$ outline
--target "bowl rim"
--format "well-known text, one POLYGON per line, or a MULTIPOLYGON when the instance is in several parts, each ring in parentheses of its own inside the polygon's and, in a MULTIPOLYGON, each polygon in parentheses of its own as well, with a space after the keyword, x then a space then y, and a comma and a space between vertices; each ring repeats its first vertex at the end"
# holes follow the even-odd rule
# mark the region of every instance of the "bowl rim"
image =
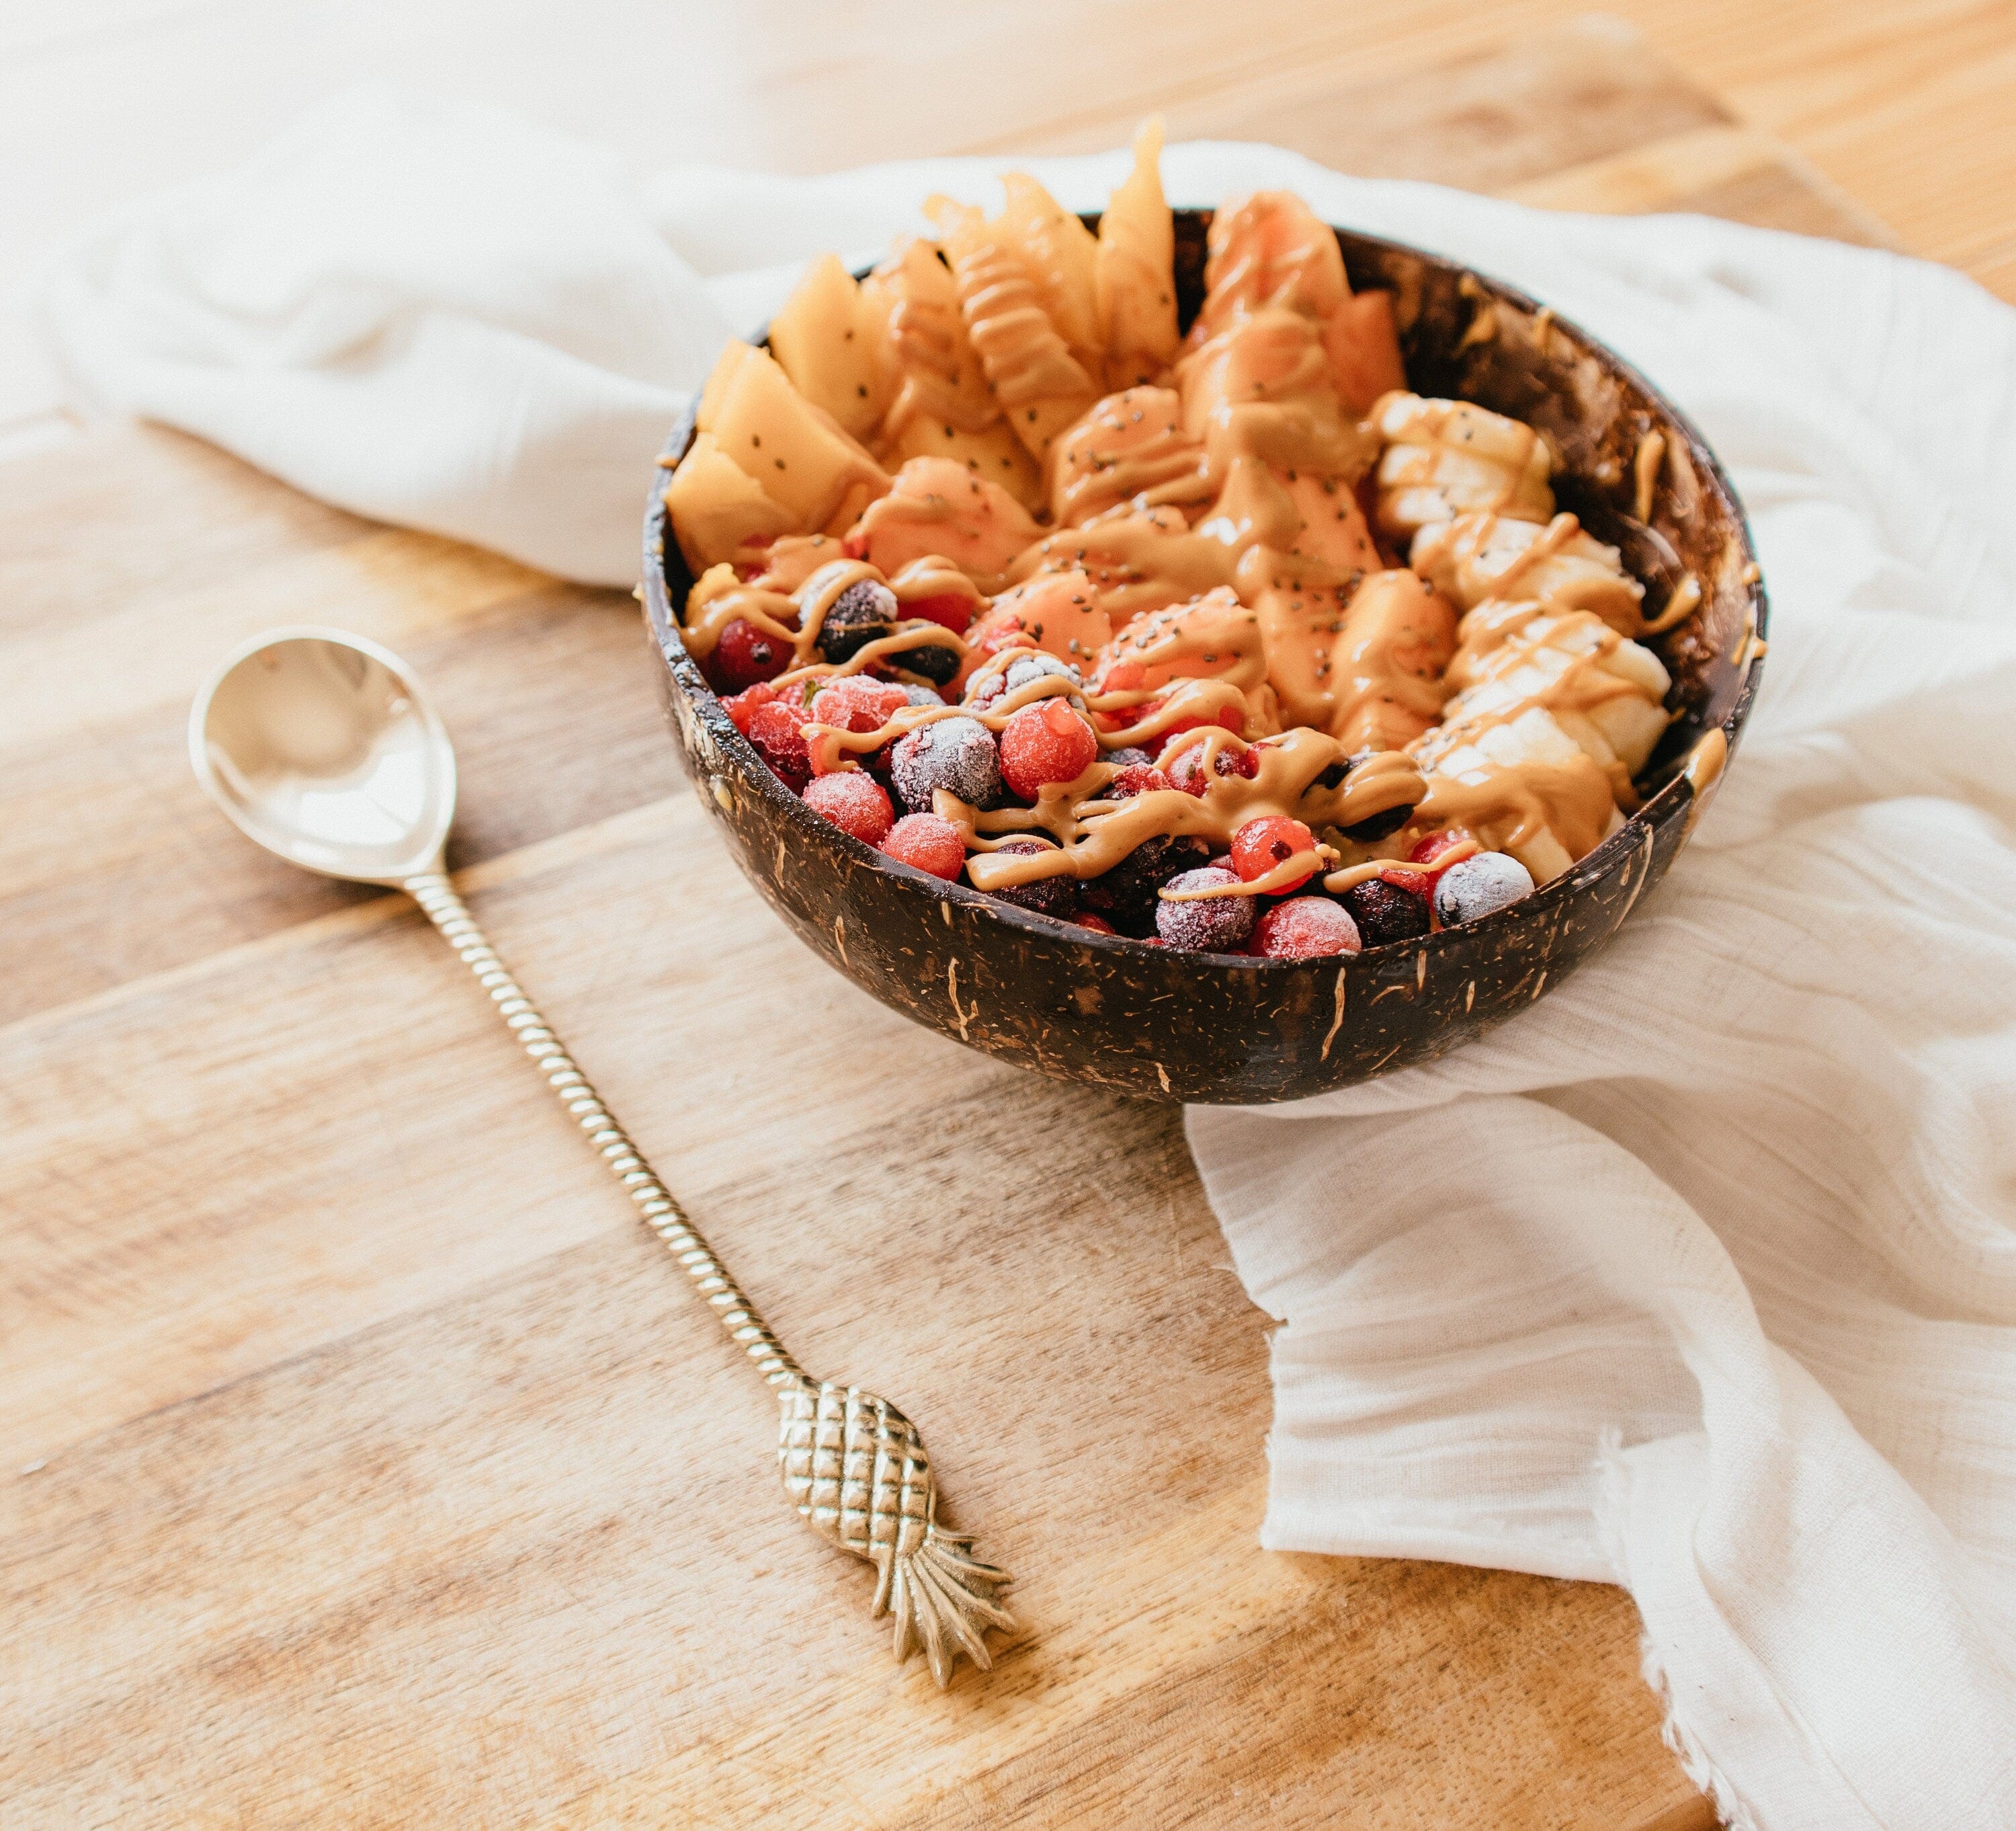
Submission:
MULTIPOLYGON (((1139 950, 1166 957, 1259 973, 1305 971, 1330 967, 1337 956, 1283 958, 1169 948, 1126 935, 1109 935, 1000 900, 962 881, 939 878, 890 857, 824 819, 786 786, 732 721, 682 642, 681 620, 671 606, 663 570, 670 517, 665 499, 669 474, 693 441, 700 398, 698 390, 675 423, 656 463, 643 524, 643 593, 646 618, 661 660, 718 746, 735 759, 740 776, 814 843, 838 845, 843 855, 939 902, 970 908, 1013 929, 1125 957, 1139 950)), ((1696 745, 1719 730, 1727 748, 1719 774, 1727 772, 1753 705, 1768 650, 1769 601, 1748 512, 1722 463, 1694 421, 1642 372, 1582 326, 1508 283, 1452 257, 1389 237, 1326 224, 1357 243, 1466 275, 1489 296, 1533 316, 1546 311, 1550 326, 1658 405, 1686 440, 1690 460, 1727 502, 1752 576, 1748 580, 1751 650, 1727 712, 1697 735, 1696 745)), ((1628 852, 1651 845, 1658 828, 1696 789, 1679 766, 1610 834, 1568 869, 1514 904, 1461 926, 1467 938, 1564 903, 1604 877, 1628 852)), ((1445 932, 1365 947, 1353 961, 1392 948, 1431 948, 1445 932)), ((1172 213, 1211 221, 1215 209, 1175 207, 1172 213)), ((767 320, 747 340, 759 348, 768 345, 767 320)), ((1083 212, 1081 219, 1096 229, 1100 212, 1083 212)))

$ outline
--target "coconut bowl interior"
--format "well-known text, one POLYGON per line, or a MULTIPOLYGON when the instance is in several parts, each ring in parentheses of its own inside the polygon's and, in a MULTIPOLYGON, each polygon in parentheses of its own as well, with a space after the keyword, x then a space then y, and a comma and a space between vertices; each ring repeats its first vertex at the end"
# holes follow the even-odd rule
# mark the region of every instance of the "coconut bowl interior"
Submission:
MULTIPOLYGON (((694 782, 748 877, 801 939, 885 1004, 962 1043, 1052 1075, 1168 1101, 1255 1104, 1305 1097, 1438 1056, 1533 1004, 1605 942, 1662 877, 1713 790, 1749 712, 1761 669, 1767 606, 1742 510, 1719 467, 1691 425, 1640 376, 1588 335, 1515 290, 1422 251, 1341 229, 1337 232, 1352 287, 1393 293, 1410 385, 1425 395, 1463 398, 1541 427, 1561 453, 1557 499, 1599 539, 1620 547, 1654 615, 1690 573, 1702 593, 1697 611, 1654 643, 1674 676, 1674 724, 1638 781, 1644 803, 1622 827, 1570 870, 1505 911, 1471 925, 1341 960, 1269 961, 1157 949, 1032 914, 894 863, 824 821, 777 780, 727 717, 680 640, 679 616, 693 579, 665 524, 662 477, 652 487, 645 531, 645 597, 657 681, 694 782), (1664 442, 1647 514, 1639 518, 1639 456, 1653 433, 1664 442)), ((1184 326, 1201 302, 1208 211, 1175 212, 1176 269, 1184 326)), ((693 436, 690 419, 674 430, 666 461, 682 455, 693 436)))

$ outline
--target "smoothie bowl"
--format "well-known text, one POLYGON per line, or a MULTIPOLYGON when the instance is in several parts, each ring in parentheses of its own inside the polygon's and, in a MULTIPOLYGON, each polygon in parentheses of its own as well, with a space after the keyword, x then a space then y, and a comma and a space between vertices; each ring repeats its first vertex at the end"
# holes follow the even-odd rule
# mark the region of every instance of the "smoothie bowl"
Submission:
POLYGON ((806 943, 883 1002, 967 1045, 1059 1076, 1161 1099, 1249 1103, 1299 1098, 1435 1057, 1543 997, 1618 927, 1667 869, 1725 768, 1753 698, 1764 653, 1766 598, 1740 504, 1697 433, 1641 376, 1544 305, 1435 255, 1321 223, 1285 193, 1172 212, 1162 200, 1152 132, 1103 215, 1068 215, 1030 179, 1010 178, 1002 213, 931 199, 931 227, 863 276, 819 261, 758 342, 731 345, 664 456, 646 521, 644 594, 663 694, 697 786, 751 880, 806 943))

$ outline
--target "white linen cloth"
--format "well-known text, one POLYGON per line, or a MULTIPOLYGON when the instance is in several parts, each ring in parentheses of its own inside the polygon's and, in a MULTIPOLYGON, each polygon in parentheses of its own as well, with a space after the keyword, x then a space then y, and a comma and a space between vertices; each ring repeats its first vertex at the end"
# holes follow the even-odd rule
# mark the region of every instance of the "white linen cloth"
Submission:
MULTIPOLYGON (((1701 220, 1553 217, 1427 186, 1352 180, 1258 146, 1186 145, 1164 161, 1172 200, 1205 204, 1255 185, 1292 186, 1324 217, 1444 250, 1525 287, 1609 341, 1683 402, 1729 464, 1754 519, 1775 617, 1763 697, 1725 789, 1667 883, 1595 963, 1495 1035, 1431 1066, 1294 1107, 1189 1114, 1197 1160, 1248 1290, 1277 1318, 1268 1546, 1455 1559, 1627 1585, 1673 1742, 1731 1823, 1768 1831, 2016 1826, 2016 315, 1954 274, 1902 258, 1701 220)), ((243 171, 137 210, 87 236, 51 277, 45 321, 81 394, 199 431, 308 489, 365 513, 458 535, 585 580, 630 583, 650 460, 723 335, 757 323, 812 252, 873 253, 934 189, 982 196, 992 166, 949 160, 797 181, 689 168, 635 182, 597 152, 477 108, 370 92, 327 106, 243 171)), ((1096 207, 1125 168, 1121 155, 1035 166, 1071 206, 1096 207)))

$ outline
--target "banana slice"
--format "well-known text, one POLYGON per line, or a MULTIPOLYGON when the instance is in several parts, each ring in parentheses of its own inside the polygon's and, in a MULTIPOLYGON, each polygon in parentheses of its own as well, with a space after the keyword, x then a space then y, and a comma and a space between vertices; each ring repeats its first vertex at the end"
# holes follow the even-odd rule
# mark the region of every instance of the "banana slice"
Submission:
POLYGON ((1649 649, 1621 636, 1588 611, 1550 616, 1540 604, 1485 604, 1468 613, 1460 630, 1461 644, 1445 677, 1456 693, 1443 708, 1442 742, 1453 745, 1485 726, 1511 722, 1529 707, 1539 706, 1604 770, 1620 804, 1634 805, 1632 778, 1645 764, 1670 719, 1663 702, 1672 683, 1667 669, 1649 649))
POLYGON ((1475 836, 1487 849, 1507 852, 1528 868, 1537 885, 1560 875, 1622 824, 1607 775, 1543 706, 1534 705, 1510 719, 1460 733, 1441 726, 1429 733, 1414 753, 1428 788, 1413 816, 1427 828, 1460 827, 1475 836))
POLYGON ((1545 524, 1483 510, 1423 527, 1414 535, 1409 556, 1410 566, 1463 610, 1471 610, 1489 600, 1536 600, 1551 611, 1591 611, 1622 636, 1635 636, 1643 629, 1642 585, 1626 573, 1618 550, 1592 538, 1571 514, 1556 516, 1545 524))
POLYGON ((1489 512, 1519 520, 1544 524, 1554 512, 1550 481, 1553 455, 1537 430, 1469 402, 1427 398, 1405 391, 1384 395, 1373 407, 1370 426, 1385 446, 1378 468, 1378 520, 1381 530, 1394 538, 1410 538, 1421 528, 1474 512, 1489 512))

